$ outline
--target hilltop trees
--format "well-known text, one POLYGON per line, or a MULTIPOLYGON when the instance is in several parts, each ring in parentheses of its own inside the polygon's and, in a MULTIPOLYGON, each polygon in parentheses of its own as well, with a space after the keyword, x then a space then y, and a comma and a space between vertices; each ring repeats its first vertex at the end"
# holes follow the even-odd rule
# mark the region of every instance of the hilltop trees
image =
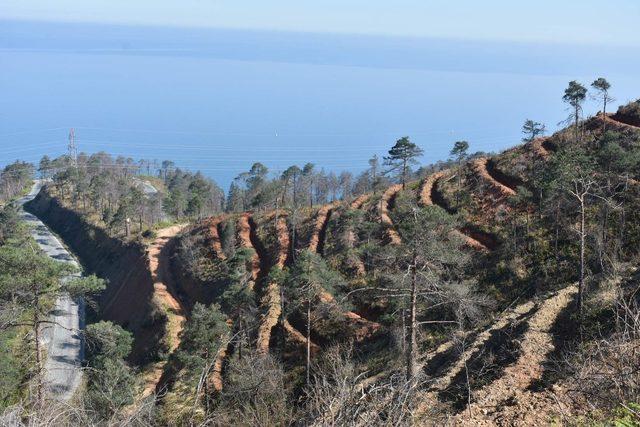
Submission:
POLYGON ((32 164, 20 161, 17 161, 4 167, 0 173, 0 203, 1 203, 18 195, 33 178, 34 169, 32 164))
POLYGON ((575 142, 579 141, 579 122, 582 110, 582 105, 586 99, 587 89, 581 84, 576 81, 571 81, 565 91, 562 99, 565 103, 569 104, 572 109, 572 113, 568 119, 574 121, 574 130, 575 142))
POLYGON ((396 172, 400 177, 403 191, 405 188, 408 175, 411 166, 417 164, 416 158, 421 156, 423 154, 423 150, 409 140, 406 136, 399 139, 396 143, 388 152, 388 156, 384 157, 385 165, 390 166, 386 173, 396 172))
POLYGON ((594 98, 602 102, 602 112, 605 117, 606 113, 607 104, 614 101, 614 98, 609 95, 609 91, 612 85, 604 78, 600 77, 591 83, 591 87, 596 91, 594 98))
POLYGON ((600 77, 591 83, 591 87, 597 92, 593 97, 594 99, 599 100, 602 104, 603 130, 604 132, 606 129, 606 114, 607 104, 614 101, 614 98, 609 95, 609 91, 612 85, 604 78, 600 77))
POLYGON ((466 141, 456 141, 453 147, 450 152, 450 156, 454 157, 457 163, 458 171, 457 176, 458 174, 457 180, 458 188, 456 194, 456 207, 458 204, 458 200, 461 189, 462 175, 462 166, 464 161, 468 156, 469 143, 466 141))
POLYGON ((199 172, 194 173, 177 169, 175 171, 168 173, 166 181, 167 194, 164 203, 166 211, 175 219, 192 218, 201 218, 212 215, 221 211, 224 203, 224 194, 220 188, 211 180, 207 178, 199 172))
POLYGON ((529 143, 536 139, 538 136, 543 135, 546 129, 545 125, 539 122, 534 121, 529 119, 527 119, 524 123, 522 127, 522 133, 526 136, 521 140, 526 143, 529 143))
POLYGON ((143 232, 146 227, 151 227, 161 220, 170 217, 175 219, 194 218, 198 219, 220 212, 224 204, 224 196, 221 189, 211 180, 200 173, 193 173, 179 169, 170 161, 164 161, 158 172, 164 183, 151 177, 141 178, 137 176, 145 168, 148 173, 151 169, 151 162, 136 162, 132 159, 120 156, 115 159, 104 151, 88 155, 80 152, 74 165, 66 155, 51 161, 47 156, 42 158, 39 169, 43 177, 49 176, 53 177, 53 186, 61 202, 69 204, 111 230, 129 235, 129 222, 133 221, 138 223, 137 231, 143 232), (162 212, 163 206, 167 215, 162 212))

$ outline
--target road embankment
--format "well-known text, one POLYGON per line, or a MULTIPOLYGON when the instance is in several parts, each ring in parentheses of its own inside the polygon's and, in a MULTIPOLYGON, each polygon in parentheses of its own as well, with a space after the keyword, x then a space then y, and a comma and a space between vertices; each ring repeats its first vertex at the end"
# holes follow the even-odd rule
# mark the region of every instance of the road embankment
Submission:
POLYGON ((153 359, 165 327, 161 324, 166 320, 154 305, 152 299, 154 287, 151 273, 148 267, 147 257, 144 246, 136 242, 127 242, 111 237, 102 229, 86 221, 80 214, 64 206, 44 189, 33 200, 25 205, 25 209, 38 217, 52 230, 59 235, 78 257, 85 270, 107 280, 107 287, 98 298, 98 314, 100 318, 115 322, 133 333, 135 340, 130 360, 133 364, 143 364, 153 359))

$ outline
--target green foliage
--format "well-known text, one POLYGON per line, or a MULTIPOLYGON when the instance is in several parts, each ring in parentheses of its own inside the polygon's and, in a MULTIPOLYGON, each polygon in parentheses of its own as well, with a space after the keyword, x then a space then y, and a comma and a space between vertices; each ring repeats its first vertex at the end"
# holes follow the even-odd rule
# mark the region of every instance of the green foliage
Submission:
POLYGON ((611 421, 612 425, 616 427, 640 427, 640 418, 638 414, 640 414, 640 404, 631 402, 617 409, 614 417, 611 421))
POLYGON ((132 334, 119 326, 107 321, 101 321, 96 323, 88 325, 85 332, 87 355, 87 359, 93 366, 101 364, 104 359, 125 359, 129 354, 132 348, 133 340, 132 334))
POLYGON ((13 404, 17 403, 21 394, 21 388, 29 379, 29 361, 31 354, 28 348, 24 348, 24 344, 19 338, 19 334, 17 330, 12 330, 0 331, 0 411, 13 404))
POLYGON ((534 121, 529 119, 527 119, 524 123, 522 127, 522 133, 526 136, 521 140, 524 142, 530 142, 537 138, 538 136, 543 135, 546 129, 545 125, 539 122, 534 121))
POLYGON ((587 89, 581 84, 576 81, 571 81, 565 90, 562 100, 574 107, 574 108, 579 107, 585 101, 587 93, 587 89))
POLYGON ((191 316, 183 329, 181 343, 177 354, 177 358, 187 374, 191 378, 196 378, 199 376, 206 363, 211 363, 222 343, 222 338, 228 333, 229 329, 226 323, 226 318, 222 313, 219 306, 215 304, 208 306, 198 303, 196 303, 192 311, 191 316))
POLYGON ((137 389, 137 385, 135 377, 131 369, 124 360, 131 351, 133 340, 131 334, 112 322, 101 321, 87 327, 85 334, 86 338, 88 367, 87 372, 88 381, 84 401, 85 406, 93 415, 94 422, 107 420, 128 405, 133 404, 137 389))
POLYGON ((388 152, 388 156, 384 157, 385 164, 389 167, 387 173, 396 171, 400 176, 403 187, 406 183, 408 174, 411 166, 417 164, 417 158, 423 155, 423 150, 415 144, 410 141, 408 137, 405 136, 396 141, 396 143, 388 152))
POLYGON ((25 240, 27 236, 25 228, 18 215, 18 208, 15 206, 10 204, 0 209, 0 245, 6 244, 11 240, 25 240))
POLYGON ((32 181, 34 173, 34 167, 32 164, 20 161, 17 161, 4 167, 0 172, 0 204, 9 200, 21 194, 32 181))
POLYGON ((225 262, 226 270, 221 274, 221 278, 224 283, 224 291, 221 297, 221 303, 225 312, 238 316, 248 317, 249 313, 255 310, 255 295, 249 284, 252 274, 251 267, 252 261, 255 251, 249 248, 240 248, 234 255, 225 262))
POLYGON ((450 152, 450 155, 455 158, 459 162, 466 158, 468 154, 469 144, 467 141, 456 141, 453 147, 450 152))
POLYGON ((307 250, 303 250, 298 255, 295 263, 290 269, 285 282, 286 286, 286 294, 288 298, 290 308, 299 308, 310 300, 316 300, 324 292, 334 293, 335 290, 345 286, 345 282, 339 273, 329 268, 323 258, 317 254, 307 250))

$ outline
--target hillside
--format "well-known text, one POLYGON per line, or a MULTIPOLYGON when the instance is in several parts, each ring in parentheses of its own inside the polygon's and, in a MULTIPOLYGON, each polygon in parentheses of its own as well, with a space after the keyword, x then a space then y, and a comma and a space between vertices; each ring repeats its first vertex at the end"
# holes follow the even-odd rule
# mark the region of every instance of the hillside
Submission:
MULTIPOLYGON (((468 153, 468 142, 456 141, 450 161, 411 170, 422 150, 405 137, 398 140, 384 160, 391 173, 383 175, 376 156, 369 161, 371 168, 356 177, 315 170, 314 165, 292 166, 274 179, 260 162, 238 176, 226 199, 217 184, 199 173, 184 172, 167 160, 154 176, 145 175, 133 160, 100 153, 42 161, 39 170, 47 185, 24 207, 67 245, 90 275, 85 295, 72 286, 68 292, 87 297, 85 379, 76 394, 50 392, 46 414, 53 417, 64 405, 80 405, 68 419, 78 424, 193 425, 522 425, 612 423, 637 421, 638 377, 640 222, 640 104, 639 100, 610 113, 577 120, 552 135, 528 134, 521 144, 500 153, 468 153)), ((0 354, 7 390, 3 396, 9 419, 22 391, 39 384, 40 371, 20 360, 21 346, 17 332, 39 342, 20 321, 20 328, 0 336, 11 348, 0 354)), ((10 267, 39 243, 36 229, 31 240, 16 220, 15 206, 9 201, 0 211, 0 259, 10 267)), ((0 274, 2 325, 12 325, 12 302, 23 298, 22 281, 0 274)), ((16 197, 30 185, 31 165, 18 162, 7 168, 4 198, 16 197)), ((57 264, 33 248, 33 255, 44 265, 57 264)), ((51 280, 57 293, 67 288, 65 280, 51 280)), ((23 271, 17 277, 40 281, 42 277, 23 271)), ((42 313, 54 303, 48 297, 39 302, 42 313)), ((27 300, 21 318, 33 314, 27 300)), ((28 347, 29 361, 41 351, 28 347)))
MULTIPOLYGON (((189 227, 178 239, 173 267, 182 275, 180 294, 191 303, 217 304, 234 337, 217 352, 213 395, 216 416, 225 417, 233 394, 241 387, 247 357, 267 355, 282 364, 288 402, 303 393, 306 349, 317 371, 329 376, 337 371, 321 371, 325 359, 338 356, 356 378, 352 385, 369 399, 364 413, 396 399, 380 390, 398 382, 407 366, 401 357, 413 332, 417 364, 417 395, 406 398, 414 402, 413 421, 452 418, 471 425, 533 423, 588 414, 583 391, 571 385, 583 372, 561 363, 564 356, 580 357, 579 346, 595 342, 603 327, 608 340, 619 332, 611 327, 612 318, 622 315, 619 304, 636 281, 634 273, 638 257, 638 155, 640 148, 637 107, 630 105, 612 115, 591 117, 580 124, 580 142, 576 142, 571 126, 549 137, 539 138, 496 155, 476 157, 458 167, 435 171, 408 183, 405 190, 398 184, 357 198, 317 207, 291 207, 277 211, 256 211, 212 217, 189 227), (408 249, 416 244, 427 245, 425 279, 415 315, 418 328, 407 336, 402 330, 409 327, 402 313, 409 314, 411 293, 399 284, 408 277, 402 270, 408 249), (572 193, 585 187, 585 280, 580 284, 579 214, 572 193), (417 225, 411 221, 418 210, 428 212, 417 225), (440 250, 449 250, 453 256, 441 257, 440 250), (578 309, 578 294, 582 300, 582 317, 578 309), (422 239, 439 239, 439 243, 425 243, 422 239)), ((326 423, 347 419, 352 394, 347 393, 337 401, 313 401, 321 412, 336 404, 326 423)), ((169 388, 166 409, 173 412, 184 383, 169 388)), ((313 393, 328 393, 327 387, 341 386, 330 382, 313 385, 313 393)), ((417 265, 407 262, 408 273, 417 265)), ((270 421, 281 415, 269 412, 270 421)))

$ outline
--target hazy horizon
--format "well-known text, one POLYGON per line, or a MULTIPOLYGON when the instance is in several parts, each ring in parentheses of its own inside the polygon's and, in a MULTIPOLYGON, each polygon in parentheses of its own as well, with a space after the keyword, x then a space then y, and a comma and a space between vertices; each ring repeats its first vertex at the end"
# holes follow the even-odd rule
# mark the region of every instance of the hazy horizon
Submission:
MULTIPOLYGON (((640 60, 623 47, 598 48, 588 45, 446 39, 438 38, 307 33, 265 30, 211 29, 3 20, 0 26, 0 52, 2 101, 0 158, 2 165, 19 158, 36 163, 42 154, 57 155, 64 153, 68 128, 75 127, 80 150, 88 152, 104 151, 139 158, 175 160, 178 166, 205 172, 226 189, 232 178, 258 160, 275 171, 309 161, 326 170, 361 172, 371 154, 382 156, 398 137, 407 135, 425 150, 423 165, 445 159, 454 140, 468 139, 472 151, 497 151, 519 143, 521 123, 528 118, 544 122, 551 132, 567 114, 560 98, 568 80, 579 80, 586 84, 603 75, 612 82, 615 105, 640 98, 640 85, 634 72, 640 64, 640 60)), ((588 114, 598 110, 592 101, 585 110, 588 114)))

